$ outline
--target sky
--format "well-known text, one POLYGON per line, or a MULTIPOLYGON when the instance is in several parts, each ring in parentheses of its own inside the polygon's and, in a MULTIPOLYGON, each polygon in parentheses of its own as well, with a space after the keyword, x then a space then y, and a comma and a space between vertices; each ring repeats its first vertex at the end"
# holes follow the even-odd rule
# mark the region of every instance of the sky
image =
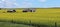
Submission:
POLYGON ((56 7, 60 7, 60 0, 0 0, 0 8, 43 8, 56 7))

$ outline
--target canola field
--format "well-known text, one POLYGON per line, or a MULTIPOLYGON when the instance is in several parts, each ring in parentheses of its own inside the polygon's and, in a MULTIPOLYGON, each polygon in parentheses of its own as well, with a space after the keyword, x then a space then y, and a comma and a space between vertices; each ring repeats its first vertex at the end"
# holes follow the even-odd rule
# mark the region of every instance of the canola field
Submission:
POLYGON ((56 27, 54 26, 59 27, 60 27, 60 9, 59 8, 53 9, 55 8, 49 8, 45 9, 36 9, 36 12, 23 12, 22 13, 23 9, 16 9, 16 12, 14 13, 7 13, 7 8, 5 11, 4 9, 0 10, 0 20, 3 21, 1 20, 6 21, 12 21, 12 20, 16 22, 18 22, 30 24, 30 23, 35 24, 44 25, 48 25, 50 27, 56 27), (55 24, 56 22, 56 26, 55 24))

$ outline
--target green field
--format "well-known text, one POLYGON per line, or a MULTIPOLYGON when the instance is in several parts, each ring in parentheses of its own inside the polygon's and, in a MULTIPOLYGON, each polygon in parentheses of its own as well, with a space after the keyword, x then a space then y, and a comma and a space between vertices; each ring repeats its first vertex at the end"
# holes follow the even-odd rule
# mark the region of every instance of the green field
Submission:
POLYGON ((39 24, 39 27, 42 26, 40 27, 45 27, 43 26, 48 27, 56 27, 54 26, 60 27, 60 9, 58 8, 54 9, 56 8, 42 8, 44 9, 40 8, 42 9, 36 9, 36 12, 25 12, 27 13, 21 12, 24 10, 20 9, 16 9, 17 12, 13 13, 7 13, 7 10, 2 10, 4 9, 0 10, 0 20, 2 21, 11 22, 13 19, 13 22, 24 24, 29 25, 29 24, 33 25, 34 24, 38 26, 39 24), (56 22, 56 26, 55 24, 56 22))
POLYGON ((7 22, 0 22, 0 27, 34 27, 32 26, 21 24, 15 24, 7 22))

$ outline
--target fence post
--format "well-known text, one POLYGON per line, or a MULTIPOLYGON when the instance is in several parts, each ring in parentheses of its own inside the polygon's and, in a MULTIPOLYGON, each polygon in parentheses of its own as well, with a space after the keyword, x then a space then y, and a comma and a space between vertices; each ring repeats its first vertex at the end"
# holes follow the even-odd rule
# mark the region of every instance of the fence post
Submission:
POLYGON ((31 26, 31 19, 29 22, 31 26))
POLYGON ((55 27, 57 27, 57 22, 55 22, 55 27))

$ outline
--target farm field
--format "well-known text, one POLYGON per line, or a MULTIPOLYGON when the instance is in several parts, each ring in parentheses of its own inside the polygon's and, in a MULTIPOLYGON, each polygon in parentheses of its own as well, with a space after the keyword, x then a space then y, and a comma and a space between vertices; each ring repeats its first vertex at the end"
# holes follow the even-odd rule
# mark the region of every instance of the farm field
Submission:
POLYGON ((30 26, 21 24, 15 24, 7 22, 0 22, 0 27, 32 27, 34 26, 30 26))
POLYGON ((12 21, 17 23, 27 24, 28 25, 28 24, 31 24, 31 25, 34 24, 37 25, 38 27, 55 27, 56 26, 56 27, 60 27, 60 9, 59 8, 54 9, 54 8, 48 8, 46 9, 46 8, 45 9, 36 9, 36 12, 26 12, 26 13, 22 12, 23 10, 22 9, 16 9, 17 12, 14 13, 7 13, 7 10, 0 10, 0 19, 1 21, 10 22, 12 21), (39 26, 38 25, 39 25, 39 26))

